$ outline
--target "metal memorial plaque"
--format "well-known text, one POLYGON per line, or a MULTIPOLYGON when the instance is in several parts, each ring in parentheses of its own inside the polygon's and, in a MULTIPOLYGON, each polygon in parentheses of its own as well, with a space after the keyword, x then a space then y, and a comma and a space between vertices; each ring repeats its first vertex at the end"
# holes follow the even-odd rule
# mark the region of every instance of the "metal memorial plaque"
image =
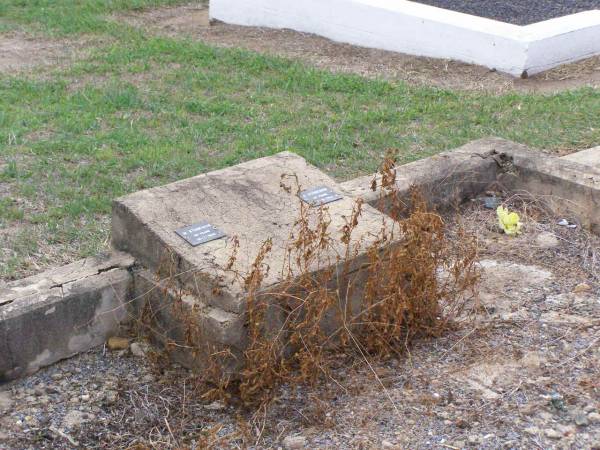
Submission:
POLYGON ((301 199, 312 206, 319 206, 339 200, 341 200, 343 197, 334 191, 330 188, 325 186, 318 186, 301 192, 299 194, 301 199))
POLYGON ((226 236, 224 232, 223 232, 206 221, 204 221, 178 229, 177 228, 176 233, 194 247, 226 236))

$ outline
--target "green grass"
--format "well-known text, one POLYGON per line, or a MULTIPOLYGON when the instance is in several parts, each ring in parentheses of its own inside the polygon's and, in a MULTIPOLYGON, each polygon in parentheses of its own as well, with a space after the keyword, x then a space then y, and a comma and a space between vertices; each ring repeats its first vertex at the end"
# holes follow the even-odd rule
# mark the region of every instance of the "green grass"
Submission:
MULTIPOLYGON (((284 150, 292 150, 340 179, 374 170, 385 150, 393 147, 403 163, 464 144, 473 139, 493 135, 544 148, 585 148, 600 142, 600 90, 587 89, 550 96, 515 94, 501 96, 410 87, 405 84, 364 79, 358 76, 336 75, 294 62, 238 50, 215 49, 193 41, 156 37, 106 20, 104 15, 118 10, 175 2, 154 0, 45 0, 5 0, 0 9, 2 23, 51 34, 110 34, 108 42, 68 68, 38 75, 0 76, 0 186, 8 186, 10 193, 0 204, 0 227, 35 228, 40 240, 68 251, 72 257, 90 254, 105 246, 108 231, 106 224, 112 199, 123 194, 284 150), (21 203, 37 205, 33 209, 14 206, 21 203)), ((14 250, 11 261, 0 268, 0 277, 13 277, 30 269, 26 260, 31 249, 9 233, 0 246, 14 250)))
POLYGON ((111 21, 106 20, 107 15, 126 10, 134 10, 156 6, 182 4, 183 0, 1 0, 0 5, 0 19, 5 23, 23 24, 53 35, 64 35, 76 33, 106 32, 117 29, 111 21))

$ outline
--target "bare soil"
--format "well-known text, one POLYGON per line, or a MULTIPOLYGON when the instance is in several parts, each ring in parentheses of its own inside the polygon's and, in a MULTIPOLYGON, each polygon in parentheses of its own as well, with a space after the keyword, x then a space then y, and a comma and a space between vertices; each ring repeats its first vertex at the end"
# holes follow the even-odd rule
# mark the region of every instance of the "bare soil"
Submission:
POLYGON ((14 449, 121 448, 384 448, 463 449, 600 448, 600 263, 598 252, 600 240, 582 230, 557 226, 557 218, 540 212, 534 205, 512 198, 504 200, 521 214, 525 223, 522 236, 512 238, 497 232, 495 212, 484 208, 478 199, 460 211, 462 222, 479 237, 482 272, 477 320, 459 324, 454 332, 436 339, 422 340, 398 358, 365 360, 352 355, 337 355, 331 381, 313 388, 283 386, 268 407, 247 411, 234 403, 230 405, 201 399, 188 372, 173 365, 159 370, 146 358, 132 355, 132 349, 112 352, 102 348, 52 366, 29 377, 0 387, 0 448, 14 449))
POLYGON ((0 35, 0 73, 11 74, 45 66, 66 64, 78 56, 81 52, 84 43, 65 39, 53 39, 36 37, 20 32, 14 32, 8 34, 0 35))
POLYGON ((524 80, 519 79, 478 66, 452 61, 412 56, 404 54, 337 43, 318 36, 289 30, 276 30, 264 28, 235 26, 222 23, 209 24, 208 10, 205 5, 193 3, 185 6, 162 8, 144 11, 131 12, 114 18, 135 26, 173 37, 185 36, 216 46, 242 48, 257 52, 302 60, 317 67, 337 72, 356 73, 367 77, 403 81, 416 85, 433 86, 450 89, 484 91, 498 93, 514 91, 525 92, 554 92, 586 86, 600 87, 600 57, 595 57, 562 66, 524 80))

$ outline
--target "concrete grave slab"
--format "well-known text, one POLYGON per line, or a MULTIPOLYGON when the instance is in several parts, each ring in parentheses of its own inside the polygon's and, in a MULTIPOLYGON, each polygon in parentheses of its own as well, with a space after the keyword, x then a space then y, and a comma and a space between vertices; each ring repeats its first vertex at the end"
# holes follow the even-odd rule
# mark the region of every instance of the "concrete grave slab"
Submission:
POLYGON ((498 146, 498 155, 503 158, 505 164, 498 173, 497 182, 507 190, 528 195, 532 195, 541 200, 558 216, 577 219, 580 225, 596 234, 600 234, 600 169, 574 161, 543 153, 525 146, 507 141, 496 139, 498 146))
MULTIPOLYGON (((337 183, 297 155, 286 152, 126 196, 115 201, 113 213, 113 246, 133 254, 146 269, 135 274, 136 307, 142 318, 151 315, 154 338, 165 343, 174 359, 189 367, 202 368, 206 361, 199 352, 228 352, 234 357, 223 365, 232 373, 243 364, 243 352, 247 343, 245 327, 246 292, 243 276, 249 274, 264 242, 270 239, 272 246, 263 263, 268 269, 261 284, 261 297, 269 303, 265 330, 284 339, 287 313, 274 300, 273 294, 282 283, 289 283, 302 273, 294 264, 286 265, 294 258, 288 252, 292 242, 291 234, 302 210, 320 211, 319 207, 301 200, 301 193, 313 187, 326 188, 340 195, 327 205, 332 243, 307 270, 315 275, 333 270, 329 288, 343 293, 340 303, 354 314, 360 311, 363 271, 357 270, 367 258, 368 247, 377 240, 377 232, 388 218, 370 205, 363 205, 361 219, 352 234, 351 248, 358 250, 345 260, 345 246, 341 241, 343 230, 356 204, 356 199, 345 194, 337 183), (193 246, 176 232, 183 227, 206 221, 224 233, 225 237, 193 246), (234 251, 234 237, 238 244, 235 262, 230 259, 234 251)), ((336 330, 339 326, 337 311, 330 311, 321 324, 324 330, 336 330)), ((315 214, 309 214, 309 220, 315 220, 315 214)))
POLYGON ((172 285, 169 280, 158 280, 154 274, 145 269, 134 271, 133 284, 134 301, 130 304, 130 311, 140 322, 144 330, 150 333, 153 340, 162 347, 168 349, 170 358, 184 366, 198 370, 208 369, 209 354, 220 353, 219 364, 226 373, 236 373, 243 365, 243 351, 246 347, 247 341, 244 315, 227 312, 204 303, 197 296, 181 292, 172 285))
MULTIPOLYGON (((203 303, 237 314, 244 310, 244 289, 232 273, 247 274, 263 243, 270 238, 273 242, 272 250, 265 262, 271 268, 262 285, 266 287, 275 285, 283 279, 281 272, 294 223, 300 216, 301 203, 297 191, 317 186, 327 186, 342 193, 341 188, 330 178, 306 162, 303 158, 288 152, 270 156, 163 186, 141 191, 119 199, 114 202, 112 235, 114 246, 135 256, 142 265, 158 272, 163 276, 174 276, 181 286, 192 290, 203 303), (194 247, 177 235, 176 229, 206 220, 224 232, 226 237, 194 247), (230 271, 223 270, 228 264, 233 250, 232 239, 235 235, 239 241, 237 258, 230 271)), ((370 206, 364 205, 359 225, 354 234, 362 239, 364 247, 375 240, 373 230, 379 229, 386 216, 370 206)), ((327 205, 331 219, 330 229, 340 237, 346 218, 350 217, 356 200, 348 195, 327 205)), ((339 252, 332 251, 322 269, 337 264, 343 248, 340 243, 339 252)))
POLYGON ((567 155, 562 157, 562 159, 579 163, 600 170, 600 146, 592 148, 567 155))
MULTIPOLYGON (((503 146, 511 147, 516 144, 498 139, 482 139, 465 145, 456 149, 438 154, 431 157, 415 161, 395 168, 395 192, 406 200, 410 197, 410 189, 415 186, 433 209, 442 210, 455 208, 465 201, 476 197, 496 181, 499 169, 498 161, 496 157, 501 154, 503 146)), ((378 176, 376 190, 371 189, 373 175, 367 175, 350 180, 341 184, 343 191, 352 196, 361 198, 366 202, 387 212, 390 206, 390 199, 382 195, 378 176)))

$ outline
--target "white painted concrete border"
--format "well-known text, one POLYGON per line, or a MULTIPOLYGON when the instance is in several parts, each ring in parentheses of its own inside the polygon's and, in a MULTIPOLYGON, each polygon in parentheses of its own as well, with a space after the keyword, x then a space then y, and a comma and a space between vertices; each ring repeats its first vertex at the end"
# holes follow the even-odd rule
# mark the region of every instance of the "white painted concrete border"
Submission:
POLYGON ((210 0, 210 18, 232 24, 287 29, 316 34, 340 42, 422 56, 457 60, 484 66, 517 76, 541 72, 562 64, 579 60, 600 53, 600 10, 587 11, 526 26, 519 26, 404 0, 210 0))

